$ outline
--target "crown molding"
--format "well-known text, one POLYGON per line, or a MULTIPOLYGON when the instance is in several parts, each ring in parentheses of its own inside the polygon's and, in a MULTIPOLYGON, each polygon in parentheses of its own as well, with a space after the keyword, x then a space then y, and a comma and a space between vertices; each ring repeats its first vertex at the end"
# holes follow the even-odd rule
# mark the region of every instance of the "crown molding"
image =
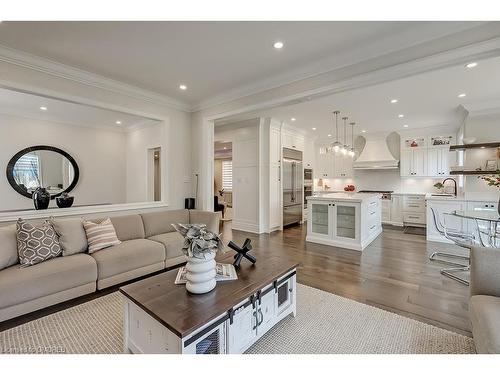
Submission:
POLYGON ((0 44, 0 61, 37 71, 57 77, 69 80, 89 86, 105 90, 133 98, 183 111, 191 112, 191 104, 155 92, 143 89, 76 68, 48 59, 41 57, 0 44))

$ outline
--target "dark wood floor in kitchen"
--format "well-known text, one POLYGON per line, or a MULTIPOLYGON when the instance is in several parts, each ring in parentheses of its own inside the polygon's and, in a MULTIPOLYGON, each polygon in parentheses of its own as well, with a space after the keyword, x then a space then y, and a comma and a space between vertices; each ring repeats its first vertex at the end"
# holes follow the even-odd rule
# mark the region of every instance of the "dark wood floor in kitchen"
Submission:
POLYGON ((297 274, 298 282, 424 322, 470 336, 470 328, 468 314, 468 302, 469 288, 443 276, 439 272, 443 265, 437 262, 430 262, 427 257, 436 249, 463 254, 463 250, 452 245, 425 241, 425 235, 407 234, 400 228, 390 226, 384 227, 383 233, 369 246, 362 253, 355 251, 305 242, 306 230, 305 226, 296 226, 268 235, 257 235, 231 230, 230 222, 225 222, 223 228, 223 237, 225 242, 232 239, 237 243, 242 243, 246 237, 251 238, 254 247, 253 254, 257 256, 259 262, 265 261, 266 254, 273 253, 301 263, 297 274))

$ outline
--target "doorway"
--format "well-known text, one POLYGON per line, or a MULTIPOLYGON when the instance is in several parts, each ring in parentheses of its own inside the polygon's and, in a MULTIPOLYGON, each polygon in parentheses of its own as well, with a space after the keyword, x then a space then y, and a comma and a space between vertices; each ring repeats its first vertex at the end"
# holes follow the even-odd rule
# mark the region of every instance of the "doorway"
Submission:
POLYGON ((216 141, 214 144, 214 211, 221 212, 222 218, 224 221, 228 221, 232 219, 233 198, 233 177, 232 142, 226 141, 216 141))
POLYGON ((162 200, 161 191, 161 147, 154 148, 148 149, 148 200, 158 202, 162 200))

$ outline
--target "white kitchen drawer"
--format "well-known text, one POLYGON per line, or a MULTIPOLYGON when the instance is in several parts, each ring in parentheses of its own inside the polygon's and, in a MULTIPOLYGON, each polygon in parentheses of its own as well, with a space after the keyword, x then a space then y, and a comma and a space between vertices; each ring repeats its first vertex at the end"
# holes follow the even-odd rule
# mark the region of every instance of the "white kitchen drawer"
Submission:
POLYGON ((403 221, 406 223, 422 224, 426 224, 426 217, 425 212, 405 212, 403 216, 403 221))
POLYGON ((376 223, 371 223, 370 225, 369 223, 368 230, 368 236, 370 236, 375 232, 376 232, 379 227, 380 226, 376 223))
POLYGON ((421 201, 415 200, 417 201, 405 201, 403 205, 403 211, 406 212, 425 212, 425 201, 421 201))
POLYGON ((404 202, 408 202, 423 201, 425 202, 425 195, 405 195, 404 198, 404 202))

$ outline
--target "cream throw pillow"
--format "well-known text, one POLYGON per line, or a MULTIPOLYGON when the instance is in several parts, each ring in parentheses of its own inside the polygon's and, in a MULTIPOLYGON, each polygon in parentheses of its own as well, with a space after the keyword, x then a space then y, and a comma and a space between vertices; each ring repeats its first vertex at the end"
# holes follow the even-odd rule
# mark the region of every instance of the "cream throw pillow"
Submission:
POLYGON ((118 240, 115 229, 109 217, 99 222, 95 222, 86 220, 83 221, 83 225, 87 238, 89 255, 97 251, 113 246, 117 245, 122 242, 118 240))

